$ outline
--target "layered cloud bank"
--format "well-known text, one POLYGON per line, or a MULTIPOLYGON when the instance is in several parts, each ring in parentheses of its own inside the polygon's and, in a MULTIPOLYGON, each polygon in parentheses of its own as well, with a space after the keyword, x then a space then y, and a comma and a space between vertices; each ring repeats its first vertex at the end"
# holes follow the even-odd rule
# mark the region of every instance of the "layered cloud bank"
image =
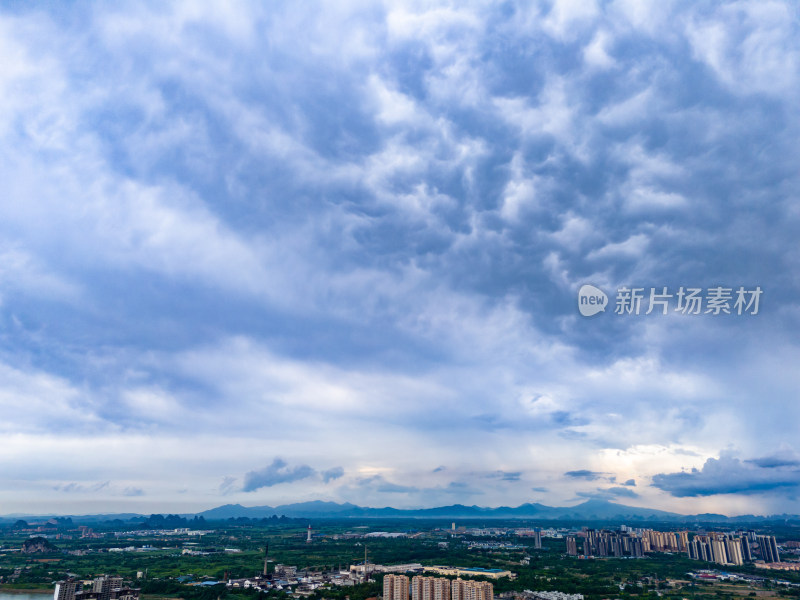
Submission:
POLYGON ((320 498, 372 506, 496 505, 540 501, 555 505, 597 497, 680 512, 799 513, 797 458, 800 260, 797 244, 800 32, 793 2, 686 3, 617 1, 604 3, 558 1, 524 4, 335 3, 301 8, 290 3, 254 4, 12 7, 0 10, 0 178, 0 364, 1 502, 6 511, 196 510, 224 502, 271 505, 320 498), (613 295, 620 288, 762 288, 758 315, 615 315, 612 308, 587 320, 576 311, 576 291, 588 282, 613 295))

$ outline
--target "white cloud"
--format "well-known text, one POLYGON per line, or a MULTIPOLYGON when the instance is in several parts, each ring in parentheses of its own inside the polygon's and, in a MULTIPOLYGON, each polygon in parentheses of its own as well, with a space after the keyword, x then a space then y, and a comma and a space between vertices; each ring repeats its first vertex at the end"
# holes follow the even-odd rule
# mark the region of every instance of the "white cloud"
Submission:
POLYGON ((584 59, 588 64, 601 69, 606 69, 615 66, 615 62, 608 52, 608 46, 611 36, 607 33, 603 31, 598 31, 592 40, 584 49, 584 59))
POLYGON ((580 31, 599 16, 600 10, 595 0, 555 0, 542 24, 543 29, 555 37, 562 39, 574 39, 580 31))
POLYGON ((1 427, 5 435, 15 432, 47 431, 61 423, 74 423, 79 428, 90 427, 100 420, 91 408, 91 401, 81 389, 77 388, 68 380, 34 369, 20 369, 0 362, 0 405, 4 411, 1 427))
POLYGON ((711 15, 697 15, 690 19, 686 26, 686 35, 692 46, 694 56, 708 65, 723 84, 737 94, 747 94, 755 92, 771 94, 786 94, 796 90, 798 81, 796 74, 800 55, 794 23, 796 23, 796 9, 789 3, 773 1, 765 2, 753 2, 741 1, 717 7, 711 15))
POLYGON ((620 242, 606 244, 601 248, 591 251, 586 257, 593 260, 614 258, 614 257, 637 258, 641 257, 646 254, 649 242, 648 236, 644 234, 635 234, 620 242))

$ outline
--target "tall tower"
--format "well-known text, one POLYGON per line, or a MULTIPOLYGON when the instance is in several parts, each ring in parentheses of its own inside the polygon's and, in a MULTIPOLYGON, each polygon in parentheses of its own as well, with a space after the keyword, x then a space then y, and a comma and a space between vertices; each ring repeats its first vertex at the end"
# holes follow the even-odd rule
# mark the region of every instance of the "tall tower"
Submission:
POLYGON ((310 523, 308 526, 307 533, 307 537, 306 542, 308 543, 312 542, 312 528, 310 523))

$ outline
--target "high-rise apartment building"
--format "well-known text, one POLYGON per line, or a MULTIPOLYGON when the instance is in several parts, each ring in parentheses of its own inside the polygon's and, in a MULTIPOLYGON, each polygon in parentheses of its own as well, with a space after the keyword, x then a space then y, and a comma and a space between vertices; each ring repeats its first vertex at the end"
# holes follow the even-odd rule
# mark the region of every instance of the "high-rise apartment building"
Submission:
POLYGON ((74 579, 67 579, 67 580, 59 582, 56 585, 54 593, 53 600, 74 600, 76 591, 80 590, 80 584, 74 579))
POLYGON ((122 577, 116 577, 102 576, 94 579, 93 584, 92 591, 98 594, 97 599, 100 600, 110 600, 112 596, 112 592, 122 587, 122 577))
POLYGON ((409 580, 407 576, 403 575, 396 575, 388 574, 384 576, 383 585, 383 600, 409 600, 409 580))
POLYGON ((742 549, 742 542, 740 538, 728 538, 726 541, 726 548, 728 563, 735 565, 741 565, 744 563, 742 549))
POLYGON ((710 541, 712 558, 713 562, 720 564, 725 564, 728 562, 726 548, 725 539, 715 538, 710 541))
POLYGON ((741 538, 742 554, 743 560, 746 562, 753 562, 753 557, 751 547, 751 542, 750 537, 747 535, 741 538))
POLYGON ((433 600, 450 600, 451 596, 451 580, 444 578, 435 578, 433 588, 433 600))
POLYGON ((633 557, 640 558, 644 556, 644 548, 643 541, 639 538, 630 538, 630 555, 633 557))
POLYGON ((722 564, 742 565, 746 561, 750 560, 749 546, 747 540, 727 534, 712 534, 710 535, 696 535, 693 540, 687 543, 687 553, 689 558, 722 564))
POLYGON ((463 580, 458 578, 451 583, 451 600, 493 600, 493 586, 490 582, 485 582, 469 580, 463 580))
POLYGON ((757 536, 757 540, 761 557, 766 563, 780 562, 780 557, 775 537, 774 536, 761 535, 757 536))
POLYGON ((411 596, 412 600, 451 600, 450 580, 445 578, 440 578, 421 576, 414 576, 411 581, 411 596))
POLYGON ((83 586, 83 582, 71 578, 57 583, 54 593, 53 600, 138 600, 140 590, 123 586, 123 578, 116 576, 101 576, 93 580, 90 585, 83 586))
MULTIPOLYGON (((465 580, 458 578, 454 581, 444 578, 421 576, 413 576, 410 587, 412 600, 493 600, 493 585, 488 582, 465 580)), ((404 576, 396 576, 386 575, 384 579, 384 600, 401 600, 403 592, 402 587, 398 587, 398 579, 405 580, 405 590, 407 595, 408 585, 408 578, 404 576), (397 596, 398 592, 401 596, 397 596)))
POLYGON ((678 546, 677 550, 683 552, 687 551, 688 543, 688 531, 680 531, 675 533, 676 537, 678 546))
POLYGON ((571 556, 578 556, 578 550, 576 538, 572 536, 566 537, 566 546, 567 554, 571 556))
POLYGON ((411 596, 412 600, 433 600, 433 583, 435 578, 422 576, 414 576, 411 581, 411 596))

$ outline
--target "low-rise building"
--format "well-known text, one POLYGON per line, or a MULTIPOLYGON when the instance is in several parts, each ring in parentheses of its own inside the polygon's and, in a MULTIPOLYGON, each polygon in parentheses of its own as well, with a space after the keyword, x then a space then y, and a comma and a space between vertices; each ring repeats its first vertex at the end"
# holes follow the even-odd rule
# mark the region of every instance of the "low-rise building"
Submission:
POLYGON ((505 577, 514 578, 514 574, 510 571, 498 569, 491 569, 459 567, 435 566, 430 567, 424 567, 424 572, 429 572, 447 576, 466 577, 486 577, 492 579, 499 579, 505 577))

